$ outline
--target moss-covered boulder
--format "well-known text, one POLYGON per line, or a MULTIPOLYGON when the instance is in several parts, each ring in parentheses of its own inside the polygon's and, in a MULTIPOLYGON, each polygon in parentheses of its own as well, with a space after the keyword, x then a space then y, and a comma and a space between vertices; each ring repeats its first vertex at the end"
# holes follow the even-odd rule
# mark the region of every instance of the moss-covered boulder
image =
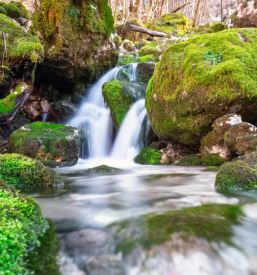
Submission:
POLYGON ((223 164, 219 170, 215 182, 215 188, 218 190, 242 190, 246 191, 257 190, 257 153, 255 152, 250 154, 244 159, 231 162, 223 164))
MULTIPOLYGON (((117 243, 116 250, 124 255, 128 255, 133 250, 138 247, 142 249, 149 249, 155 245, 159 246, 163 243, 167 243, 172 240, 174 233, 181 233, 185 241, 190 243, 190 236, 194 236, 198 238, 206 240, 207 242, 230 243, 233 236, 233 225, 240 224, 240 218, 243 214, 239 206, 235 205, 221 204, 208 204, 205 205, 167 212, 159 215, 153 214, 141 216, 140 217, 115 223, 109 226, 110 229, 117 243)), ((175 245, 171 247, 175 250, 175 245)))
POLYGON ((115 173, 120 172, 123 170, 113 167, 111 167, 106 165, 103 165, 99 166, 87 169, 82 171, 84 173, 94 174, 95 173, 101 173, 105 174, 106 173, 115 173))
POLYGON ((138 155, 134 158, 134 162, 139 164, 148 165, 161 165, 161 156, 162 158, 161 152, 150 148, 144 148, 146 149, 142 149, 139 155, 138 155))
POLYGON ((0 179, 1 179, 10 185, 15 186, 55 186, 62 185, 63 181, 60 177, 57 172, 45 166, 40 162, 36 160, 26 157, 22 155, 14 154, 5 154, 0 157, 0 179))
POLYGON ((134 52, 135 50, 135 45, 132 41, 125 39, 122 44, 122 47, 128 52, 134 52))
MULTIPOLYGON (((33 267, 33 263, 42 263, 50 265, 50 256, 52 266, 55 265, 57 271, 56 257, 57 248, 56 233, 52 230, 51 235, 51 239, 49 239, 49 225, 43 216, 40 208, 34 199, 20 195, 1 180, 0 181, 0 224, 1 228, 0 233, 0 274, 30 274, 37 269, 33 267), (40 254, 43 246, 46 252, 47 250, 47 256, 40 254), (48 237, 48 242, 43 241, 48 237), (36 250, 39 253, 35 253, 36 250)), ((50 273, 53 274, 60 274, 58 273, 50 273)))
POLYGON ((38 77, 43 78, 47 82, 54 83, 57 88, 67 88, 67 83, 89 82, 95 80, 105 72, 116 65, 118 58, 118 50, 119 42, 118 38, 114 33, 114 21, 112 15, 112 11, 108 5, 107 0, 74 1, 70 0, 55 0, 53 1, 45 0, 36 1, 34 6, 35 11, 32 17, 33 26, 32 31, 39 34, 42 41, 45 47, 45 58, 44 62, 38 69, 38 77))
POLYGON ((167 49, 163 55, 161 61, 156 67, 153 78, 149 83, 146 95, 146 106, 151 124, 154 131, 160 139, 173 140, 185 144, 199 144, 202 137, 210 131, 212 123, 218 118, 226 114, 230 108, 237 106, 241 109, 242 118, 254 119, 253 114, 253 110, 249 107, 256 103, 257 95, 257 79, 256 68, 252 66, 257 58, 257 29, 234 29, 211 34, 204 34, 180 43, 174 45, 167 49))
POLYGON ((21 17, 21 13, 18 7, 12 3, 8 3, 3 6, 3 7, 6 11, 8 16, 11 17, 15 18, 19 18, 21 17))
POLYGON ((12 133, 9 138, 9 152, 21 154, 40 161, 44 164, 51 167, 62 166, 69 166, 74 165, 77 163, 80 145, 78 129, 73 127, 60 124, 55 124, 39 122, 36 122, 31 124, 26 125, 12 133))
POLYGON ((11 1, 10 3, 16 6, 19 10, 22 18, 29 19, 30 19, 30 14, 28 10, 24 4, 22 2, 18 1, 11 1))
POLYGON ((171 14, 167 14, 160 16, 162 17, 155 18, 151 21, 146 24, 146 27, 151 30, 154 30, 167 33, 174 33, 179 35, 183 35, 188 30, 190 26, 190 22, 188 18, 187 18, 181 13, 169 13, 171 14))
POLYGON ((135 101, 136 102, 139 98, 144 98, 145 94, 146 85, 138 83, 133 83, 129 82, 121 81, 115 79, 109 82, 108 82, 103 85, 103 93, 104 99, 110 108, 111 114, 115 128, 119 129, 128 111, 135 101))

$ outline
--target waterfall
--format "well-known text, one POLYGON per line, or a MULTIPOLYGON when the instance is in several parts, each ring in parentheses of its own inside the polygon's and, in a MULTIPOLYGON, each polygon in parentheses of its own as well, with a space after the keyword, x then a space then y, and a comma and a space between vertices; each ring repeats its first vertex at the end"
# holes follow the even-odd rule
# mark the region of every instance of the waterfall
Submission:
MULTIPOLYGON (((108 82, 115 78, 116 78, 119 68, 117 67, 108 72, 102 77, 92 86, 90 90, 87 98, 80 108, 76 116, 67 123, 70 125, 76 127, 80 129, 80 135, 82 142, 82 147, 86 148, 89 158, 95 158, 106 157, 109 153, 111 148, 112 134, 112 121, 109 109, 105 106, 103 97, 102 92, 102 85, 106 82, 108 82)), ((85 151, 81 152, 81 157, 85 158, 85 151)))
POLYGON ((145 118, 147 114, 145 107, 145 100, 141 99, 136 102, 131 108, 126 116, 118 133, 111 155, 112 158, 132 160, 140 151, 141 147, 141 143, 139 139, 140 134, 142 125, 145 118))
POLYGON ((75 117, 68 122, 69 125, 79 128, 80 132, 81 147, 80 154, 80 158, 100 158, 109 156, 113 158, 126 159, 132 160, 140 150, 142 146, 140 139, 141 128, 147 113, 144 105, 145 101, 144 99, 137 101, 131 108, 126 116, 117 136, 117 137, 112 150, 112 143, 113 125, 109 107, 104 103, 104 99, 102 93, 102 86, 104 83, 116 78, 121 69, 126 69, 130 81, 137 81, 137 63, 133 63, 128 65, 112 69, 103 76, 91 87, 87 97, 75 117))

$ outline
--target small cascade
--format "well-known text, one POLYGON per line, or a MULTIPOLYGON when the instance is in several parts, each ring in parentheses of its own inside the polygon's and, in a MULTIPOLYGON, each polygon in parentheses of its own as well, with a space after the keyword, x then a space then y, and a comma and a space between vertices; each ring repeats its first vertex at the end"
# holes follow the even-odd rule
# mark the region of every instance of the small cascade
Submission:
POLYGON ((132 63, 131 65, 130 63, 129 70, 130 71, 129 74, 130 81, 137 81, 137 70, 138 64, 136 63, 132 63))
POLYGON ((113 69, 108 72, 95 83, 90 89, 88 97, 82 105, 78 112, 76 116, 67 123, 70 125, 79 128, 80 132, 82 146, 81 151, 81 157, 84 158, 88 157, 91 158, 97 158, 104 157, 108 156, 111 148, 112 134, 112 121, 109 109, 104 103, 102 92, 102 85, 106 82, 110 81, 116 77, 119 70, 119 67, 113 69))
POLYGON ((141 99, 136 102, 130 109, 124 120, 124 121, 120 129, 113 148, 111 154, 111 158, 132 160, 140 151, 142 148, 142 144, 140 140, 140 136, 142 125, 144 120, 147 115, 147 112, 145 106, 145 100, 141 99))
POLYGON ((48 118, 49 112, 50 107, 48 102, 46 101, 42 101, 41 103, 41 107, 43 110, 42 122, 47 122, 48 118))

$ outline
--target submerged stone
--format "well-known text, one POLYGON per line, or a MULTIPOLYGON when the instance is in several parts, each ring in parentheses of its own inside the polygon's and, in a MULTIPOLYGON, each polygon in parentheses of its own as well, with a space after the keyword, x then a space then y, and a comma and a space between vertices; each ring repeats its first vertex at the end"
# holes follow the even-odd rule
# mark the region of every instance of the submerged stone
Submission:
POLYGON ((60 177, 57 172, 45 166, 40 162, 22 155, 14 154, 5 154, 0 157, 0 179, 4 180, 7 183, 13 186, 58 186, 63 184, 63 180, 60 177))
POLYGON ((123 170, 116 168, 105 165, 100 165, 102 166, 96 166, 98 167, 91 168, 84 170, 83 169, 83 173, 113 173, 120 172, 123 170))
POLYGON ((30 124, 26 125, 12 133, 9 139, 9 153, 17 153, 39 160, 44 164, 51 167, 62 166, 69 166, 74 165, 77 163, 80 145, 79 137, 79 133, 78 129, 73 127, 60 124, 55 124, 39 122, 37 122, 30 124))

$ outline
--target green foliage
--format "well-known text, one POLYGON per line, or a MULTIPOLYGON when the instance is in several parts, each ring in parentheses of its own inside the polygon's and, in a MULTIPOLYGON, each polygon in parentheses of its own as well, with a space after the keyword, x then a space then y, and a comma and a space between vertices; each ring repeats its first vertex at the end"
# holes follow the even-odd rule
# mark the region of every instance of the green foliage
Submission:
MULTIPOLYGON (((35 61, 35 54, 39 55, 38 56, 38 61, 41 61, 43 58, 43 47, 38 38, 35 37, 28 33, 21 27, 6 16, 0 13, 0 30, 8 34, 7 43, 8 50, 7 53, 7 60, 4 61, 7 63, 10 61, 14 62, 15 61, 19 62, 25 59, 31 60, 35 61)), ((4 47, 4 42, 2 39, 0 42, 0 53, 3 53, 4 47)))
POLYGON ((223 164, 226 161, 218 154, 207 154, 209 155, 204 155, 202 156, 202 160, 205 165, 215 166, 219 166, 223 164))
POLYGON ((19 9, 16 5, 12 3, 7 3, 9 4, 6 4, 3 6, 6 11, 8 15, 8 16, 16 18, 20 18, 21 17, 21 13, 19 9))
POLYGON ((150 148, 146 148, 142 149, 139 155, 134 158, 134 162, 139 164, 150 165, 161 165, 160 161, 161 159, 161 152, 150 148))
POLYGON ((78 17, 80 14, 80 10, 76 9, 70 9, 68 13, 69 16, 74 17, 78 17))
POLYGON ((212 166, 208 166, 206 169, 206 171, 218 171, 219 169, 219 167, 212 166))
POLYGON ((0 13, 6 15, 7 15, 7 13, 4 7, 0 6, 0 13))
POLYGON ((0 6, 4 6, 6 3, 5 2, 1 2, 0 0, 0 6))
POLYGON ((113 121, 115 128, 118 129, 121 125, 132 103, 132 99, 131 98, 128 94, 124 93, 123 92, 123 86, 129 85, 128 83, 120 81, 119 81, 115 79, 109 82, 108 82, 103 85, 103 94, 105 102, 107 103, 110 108, 113 121))
POLYGON ((181 166, 187 166, 202 165, 203 163, 202 158, 201 160, 201 156, 197 155, 188 155, 190 156, 186 156, 181 159, 176 165, 181 166))
POLYGON ((194 236, 205 239, 210 242, 220 242, 231 243, 231 238, 233 235, 233 230, 232 225, 239 224, 239 216, 243 214, 239 206, 235 205, 219 204, 208 204, 203 206, 191 207, 166 213, 159 215, 147 215, 117 223, 112 224, 109 228, 115 228, 115 238, 119 240, 117 247, 117 252, 121 251, 123 254, 127 254, 136 247, 140 246, 149 250, 154 245, 158 245, 167 241, 171 240, 173 234, 177 232, 182 233, 184 238, 186 239, 191 236, 194 236), (123 230, 126 232, 124 236, 122 234, 123 230), (133 231, 136 229, 136 233, 133 231), (127 232, 130 232, 129 236, 127 232))
POLYGON ((215 53, 213 50, 211 50, 204 53, 204 60, 205 64, 214 66, 222 62, 222 53, 220 52, 215 53))
POLYGON ((30 19, 30 15, 28 10, 27 9, 21 2, 17 1, 18 2, 14 1, 11 1, 11 4, 15 5, 19 10, 21 14, 21 17, 26 19, 30 19))
POLYGON ((9 95, 5 98, 0 100, 0 114, 5 114, 10 113, 14 110, 15 106, 16 100, 17 97, 22 94, 23 90, 22 92, 21 87, 25 84, 22 82, 20 82, 15 89, 14 92, 9 95))
POLYGON ((48 227, 48 225, 42 214, 39 206, 34 199, 27 197, 27 198, 19 196, 19 194, 15 192, 12 193, 4 189, 0 189, 0 248, 0 274, 6 275, 8 274, 12 275, 21 274, 31 274, 27 267, 27 263, 26 258, 29 253, 28 251, 40 246, 39 237, 42 236, 48 227))
POLYGON ((63 184, 62 180, 59 176, 56 171, 50 169, 50 168, 46 167, 40 162, 24 156, 16 154, 5 154, 0 157, 0 178, 12 186, 31 186, 35 185, 40 186, 54 186, 59 184, 63 184))

